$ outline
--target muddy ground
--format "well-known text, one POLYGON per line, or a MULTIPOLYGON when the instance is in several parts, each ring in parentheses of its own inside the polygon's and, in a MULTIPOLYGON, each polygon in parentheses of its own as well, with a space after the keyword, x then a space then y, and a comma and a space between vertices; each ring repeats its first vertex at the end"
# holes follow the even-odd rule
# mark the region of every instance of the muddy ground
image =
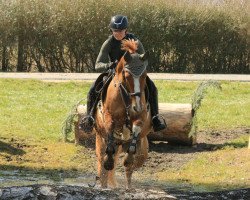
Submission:
MULTIPOLYGON (((226 191, 210 192, 195 192, 190 188, 182 187, 184 188, 178 188, 157 182, 150 175, 164 170, 170 167, 180 168, 189 161, 194 158, 200 153, 206 151, 213 151, 222 148, 229 141, 242 135, 250 134, 250 128, 240 128, 229 131, 221 131, 199 132, 196 145, 192 147, 184 146, 172 146, 165 142, 156 142, 150 143, 150 148, 149 157, 146 163, 136 174, 134 178, 134 184, 136 189, 128 190, 123 188, 121 183, 119 188, 114 190, 101 190, 98 184, 94 187, 88 184, 83 185, 75 184, 69 184, 65 183, 61 184, 34 184, 26 186, 12 187, 4 187, 0 188, 0 199, 245 199, 250 199, 250 188, 226 191), (148 181, 136 181, 136 179, 140 180, 142 176, 147 176, 150 180, 148 181)), ((124 181, 122 165, 119 165, 117 170, 118 182, 124 181)), ((95 158, 95 152, 93 146, 92 142, 88 143, 88 153, 95 158)))

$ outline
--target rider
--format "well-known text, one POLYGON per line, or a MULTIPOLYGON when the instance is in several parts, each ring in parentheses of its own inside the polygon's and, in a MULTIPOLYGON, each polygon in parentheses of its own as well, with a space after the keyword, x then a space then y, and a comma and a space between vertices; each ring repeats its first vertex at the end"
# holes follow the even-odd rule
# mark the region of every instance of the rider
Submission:
MULTIPOLYGON (((110 69, 114 69, 116 67, 117 63, 124 54, 125 53, 121 48, 121 41, 124 39, 133 39, 138 41, 138 45, 137 54, 144 54, 145 51, 141 42, 132 34, 127 32, 128 20, 126 16, 121 15, 117 15, 112 17, 109 26, 112 33, 108 38, 103 44, 97 58, 95 68, 99 70, 102 69, 106 69, 106 72, 102 73, 92 85, 88 94, 87 105, 87 114, 85 118, 84 117, 82 123, 82 127, 85 132, 91 132, 93 128, 95 120, 94 121, 95 108, 99 99, 99 95, 98 90, 102 89, 104 79, 108 76, 110 69)), ((166 124, 162 122, 159 118, 158 113, 158 93, 157 89, 152 81, 147 75, 146 82, 149 92, 149 100, 151 111, 153 127, 154 131, 158 131, 162 130, 166 128, 166 124)))

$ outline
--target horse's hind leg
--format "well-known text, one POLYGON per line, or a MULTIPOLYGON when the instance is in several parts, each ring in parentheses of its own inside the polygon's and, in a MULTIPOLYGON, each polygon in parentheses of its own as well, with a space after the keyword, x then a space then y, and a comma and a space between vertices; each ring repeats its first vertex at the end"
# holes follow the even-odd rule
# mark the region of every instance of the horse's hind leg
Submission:
POLYGON ((105 152, 106 154, 104 158, 104 168, 107 170, 113 170, 114 166, 114 155, 116 151, 116 146, 114 142, 114 140, 113 133, 112 133, 108 135, 108 139, 106 151, 105 152))
POLYGON ((137 151, 135 155, 134 167, 137 168, 142 167, 142 166, 146 160, 148 156, 148 154, 149 146, 147 137, 144 137, 140 139, 140 143, 138 145, 137 151))
POLYGON ((133 171, 133 169, 134 171, 133 166, 128 166, 130 167, 125 167, 126 178, 127 186, 126 184, 127 188, 131 188, 131 183, 133 171))
POLYGON ((98 134, 96 134, 96 148, 97 164, 98 176, 100 177, 101 187, 105 188, 107 187, 108 177, 108 172, 104 167, 104 159, 106 147, 106 143, 104 139, 98 134))

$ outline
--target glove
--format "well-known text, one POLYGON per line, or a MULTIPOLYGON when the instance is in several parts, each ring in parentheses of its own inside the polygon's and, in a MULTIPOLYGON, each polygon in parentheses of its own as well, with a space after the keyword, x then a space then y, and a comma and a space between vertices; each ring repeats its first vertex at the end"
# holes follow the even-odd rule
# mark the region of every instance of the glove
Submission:
POLYGON ((117 67, 118 61, 116 60, 115 62, 111 62, 109 65, 108 69, 115 69, 116 65, 117 67))

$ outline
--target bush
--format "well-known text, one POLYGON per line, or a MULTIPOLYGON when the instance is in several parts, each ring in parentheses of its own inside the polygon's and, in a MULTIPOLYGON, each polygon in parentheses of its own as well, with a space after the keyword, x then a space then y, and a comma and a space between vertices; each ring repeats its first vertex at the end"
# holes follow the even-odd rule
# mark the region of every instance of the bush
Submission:
POLYGON ((246 1, 241 4, 237 3, 225 3, 218 5, 210 3, 196 4, 196 0, 186 3, 182 1, 158 0, 153 1, 139 0, 132 1, 124 0, 117 2, 109 0, 76 0, 72 1, 64 0, 59 1, 55 0, 46 1, 42 0, 2 0, 0 4, 0 54, 2 71, 76 72, 95 72, 94 64, 101 45, 110 33, 108 26, 111 16, 117 14, 128 15, 130 31, 137 35, 144 45, 145 49, 150 51, 150 66, 149 71, 154 72, 199 73, 249 73, 249 15, 246 8, 250 5, 246 1))

